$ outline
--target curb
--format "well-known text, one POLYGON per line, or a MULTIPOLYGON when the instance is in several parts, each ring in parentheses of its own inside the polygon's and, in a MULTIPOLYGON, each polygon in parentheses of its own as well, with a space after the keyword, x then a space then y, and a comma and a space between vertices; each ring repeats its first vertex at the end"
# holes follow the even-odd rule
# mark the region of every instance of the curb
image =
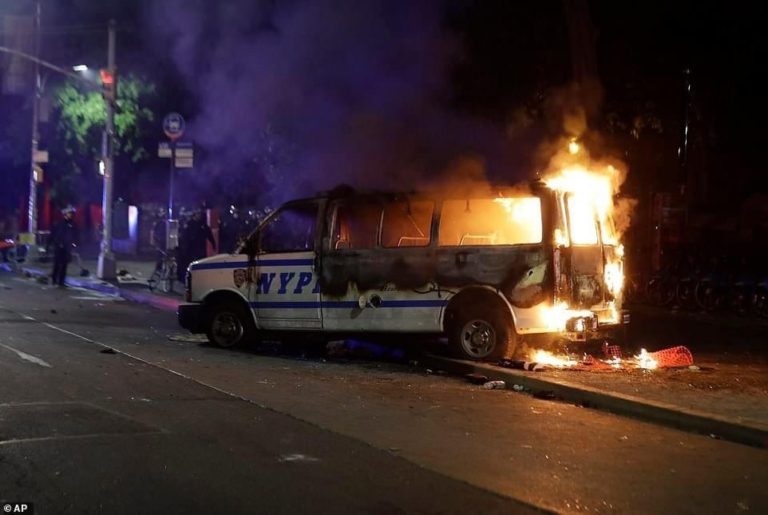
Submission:
MULTIPOLYGON (((72 277, 65 277, 65 283, 70 286, 77 287, 91 290, 110 295, 118 296, 130 301, 151 306, 162 310, 176 312, 182 301, 173 298, 121 288, 108 282, 96 282, 89 280, 84 280, 72 277)), ((21 272, 36 277, 50 275, 44 270, 32 267, 21 267, 21 272)), ((10 266, 6 270, 11 271, 10 266)))
POLYGON ((551 392, 559 399, 580 405, 677 429, 718 438, 759 448, 768 448, 768 430, 739 420, 628 395, 608 392, 591 387, 554 379, 545 379, 534 376, 535 372, 526 372, 507 369, 487 364, 441 357, 429 354, 423 360, 427 366, 444 370, 449 373, 463 376, 470 373, 486 375, 490 380, 504 380, 507 384, 507 389, 512 389, 512 385, 519 385, 532 392, 551 392))

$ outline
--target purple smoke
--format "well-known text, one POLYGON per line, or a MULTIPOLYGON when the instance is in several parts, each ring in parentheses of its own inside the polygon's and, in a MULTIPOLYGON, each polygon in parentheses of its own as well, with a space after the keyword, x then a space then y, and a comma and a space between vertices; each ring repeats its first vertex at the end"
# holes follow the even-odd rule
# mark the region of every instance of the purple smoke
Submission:
POLYGON ((436 1, 400 0, 347 1, 331 0, 258 2, 243 0, 223 2, 171 0, 153 3, 150 16, 160 43, 171 48, 173 59, 199 104, 199 112, 188 121, 188 133, 200 150, 195 175, 199 187, 211 187, 276 201, 345 183, 362 188, 411 189, 436 176, 458 157, 475 153, 511 180, 508 170, 503 170, 511 161, 502 129, 458 114, 448 106, 451 93, 449 79, 450 66, 461 50, 455 40, 443 27, 441 5, 436 1))

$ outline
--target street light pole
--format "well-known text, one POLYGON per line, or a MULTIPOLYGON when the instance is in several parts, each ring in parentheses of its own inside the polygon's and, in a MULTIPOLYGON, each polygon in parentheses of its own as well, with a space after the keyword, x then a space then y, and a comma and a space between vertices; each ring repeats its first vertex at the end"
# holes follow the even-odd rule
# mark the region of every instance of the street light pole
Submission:
MULTIPOLYGON (((108 94, 105 98, 106 110, 106 126, 105 130, 106 150, 104 157, 104 173, 102 211, 102 221, 103 229, 100 253, 98 258, 97 275, 99 279, 116 279, 116 262, 112 247, 112 212, 114 165, 114 121, 115 99, 108 94)), ((108 35, 108 54, 107 69, 115 81, 116 79, 115 52, 116 29, 114 20, 110 20, 108 35)), ((118 84, 114 83, 115 89, 118 84)))
MULTIPOLYGON (((42 87, 39 63, 35 60, 35 87, 33 99, 32 114, 32 133, 30 163, 30 168, 28 210, 28 231, 30 234, 30 241, 33 253, 37 252, 37 231, 38 227, 37 204, 37 184, 36 161, 38 152, 39 132, 39 109, 42 87)), ((36 0, 35 10, 35 57, 39 59, 40 49, 41 7, 40 0, 36 0)))

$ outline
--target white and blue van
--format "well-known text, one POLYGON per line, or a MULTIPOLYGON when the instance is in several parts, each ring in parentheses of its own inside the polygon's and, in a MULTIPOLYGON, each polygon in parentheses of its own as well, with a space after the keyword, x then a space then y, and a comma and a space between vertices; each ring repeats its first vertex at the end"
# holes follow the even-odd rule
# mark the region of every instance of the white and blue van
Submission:
POLYGON ((197 333, 206 333, 211 342, 224 348, 237 345, 262 333, 307 331, 339 334, 384 333, 445 334, 456 356, 471 359, 489 359, 512 356, 523 335, 552 334, 582 341, 620 324, 621 293, 613 278, 622 265, 619 243, 604 237, 606 221, 594 215, 584 228, 584 214, 572 212, 584 204, 570 201, 570 193, 555 190, 538 181, 524 189, 467 191, 449 194, 357 192, 345 187, 316 197, 288 202, 265 219, 235 253, 204 258, 189 265, 186 287, 187 301, 177 311, 181 326, 197 333))

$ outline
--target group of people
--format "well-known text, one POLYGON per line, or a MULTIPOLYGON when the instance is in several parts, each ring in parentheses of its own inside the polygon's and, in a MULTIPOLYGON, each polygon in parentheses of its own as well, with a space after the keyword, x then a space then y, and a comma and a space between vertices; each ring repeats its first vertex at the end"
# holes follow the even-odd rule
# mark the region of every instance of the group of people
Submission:
MULTIPOLYGON (((233 252, 242 240, 253 229, 253 224, 241 218, 238 210, 233 205, 219 222, 219 241, 217 245, 211 228, 208 224, 204 215, 204 209, 192 211, 190 216, 183 216, 179 222, 178 233, 178 243, 174 250, 177 266, 178 280, 183 281, 186 270, 190 263, 207 255, 206 245, 210 243, 214 251, 227 252, 233 252)), ((150 238, 150 244, 158 251, 156 267, 159 269, 168 252, 167 230, 168 222, 164 211, 159 211, 152 228, 150 238)))

